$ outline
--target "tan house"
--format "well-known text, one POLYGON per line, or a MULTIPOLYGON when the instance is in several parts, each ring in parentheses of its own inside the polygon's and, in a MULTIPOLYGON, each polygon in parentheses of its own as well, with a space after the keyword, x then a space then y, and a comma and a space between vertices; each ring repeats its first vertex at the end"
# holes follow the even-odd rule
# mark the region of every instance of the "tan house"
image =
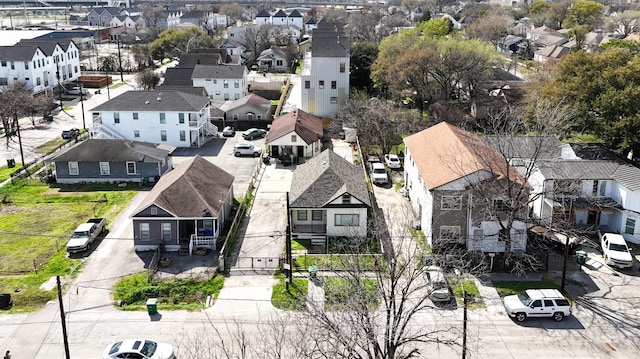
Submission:
POLYGON ((284 161, 295 161, 301 158, 310 158, 321 152, 322 146, 323 128, 322 119, 299 109, 298 109, 284 115, 274 118, 273 122, 266 139, 266 143, 271 157, 276 158, 280 158, 284 161))
POLYGON ((419 222, 430 246, 436 246, 457 244, 465 245, 468 250, 489 253, 505 252, 505 226, 509 229, 512 253, 523 253, 526 248, 526 202, 528 198, 528 191, 523 192, 524 203, 514 203, 515 199, 507 196, 506 188, 527 187, 523 180, 514 167, 507 164, 504 158, 482 138, 445 122, 440 123, 404 139, 406 153, 404 161, 405 182, 411 204, 418 215, 419 222), (513 218, 513 225, 508 227, 505 216, 516 212, 509 209, 518 206, 518 218, 513 218))

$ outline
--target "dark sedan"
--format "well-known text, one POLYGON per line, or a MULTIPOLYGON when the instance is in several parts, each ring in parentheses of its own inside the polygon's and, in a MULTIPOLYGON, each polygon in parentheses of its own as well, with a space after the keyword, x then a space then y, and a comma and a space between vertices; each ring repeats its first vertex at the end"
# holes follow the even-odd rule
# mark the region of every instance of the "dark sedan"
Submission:
POLYGON ((267 132, 266 130, 254 128, 251 128, 244 132, 243 133, 242 135, 245 140, 251 140, 256 139, 263 138, 266 136, 267 132))

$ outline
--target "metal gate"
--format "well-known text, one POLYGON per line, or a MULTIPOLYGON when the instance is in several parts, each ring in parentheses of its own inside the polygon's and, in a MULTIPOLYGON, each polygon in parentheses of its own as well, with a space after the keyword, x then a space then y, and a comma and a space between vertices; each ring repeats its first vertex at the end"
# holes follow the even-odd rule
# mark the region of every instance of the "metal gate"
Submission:
POLYGON ((228 267, 231 269, 243 269, 266 270, 264 269, 275 270, 279 268, 280 257, 232 257, 227 259, 228 267))

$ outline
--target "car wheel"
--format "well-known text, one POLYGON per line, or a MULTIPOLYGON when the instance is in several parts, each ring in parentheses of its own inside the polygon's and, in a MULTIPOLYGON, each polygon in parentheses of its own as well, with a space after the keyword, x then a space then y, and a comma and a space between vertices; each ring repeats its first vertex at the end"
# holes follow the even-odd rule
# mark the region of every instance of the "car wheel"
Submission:
POLYGON ((254 152, 254 157, 259 157, 260 155, 260 153, 258 152, 254 152))
POLYGON ((516 321, 521 322, 523 322, 526 318, 526 314, 521 312, 522 313, 517 313, 515 316, 516 321))
POLYGON ((235 157, 240 157, 241 155, 241 153, 240 152, 236 152, 234 153, 235 157))
POLYGON ((564 316, 565 315, 561 312, 557 312, 553 314, 553 320, 557 322, 559 322, 563 320, 564 316))

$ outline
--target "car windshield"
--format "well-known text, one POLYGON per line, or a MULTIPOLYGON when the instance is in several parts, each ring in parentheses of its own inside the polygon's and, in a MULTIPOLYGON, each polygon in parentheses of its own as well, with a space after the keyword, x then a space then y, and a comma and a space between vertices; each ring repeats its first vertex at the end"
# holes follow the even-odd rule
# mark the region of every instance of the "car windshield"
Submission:
POLYGON ((532 300, 528 294, 527 295, 526 291, 524 291, 520 293, 519 292, 518 297, 522 303, 526 306, 530 306, 529 305, 532 301, 532 300))
POLYGON ((374 169, 374 173, 377 174, 384 174, 386 173, 385 169, 377 168, 378 169, 374 169))
POLYGON ((152 341, 146 340, 144 344, 140 350, 141 353, 147 357, 151 357, 155 353, 157 345, 156 343, 152 341))
POLYGON ((624 245, 619 244, 611 243, 609 249, 612 251, 624 252, 628 252, 628 248, 624 245))

